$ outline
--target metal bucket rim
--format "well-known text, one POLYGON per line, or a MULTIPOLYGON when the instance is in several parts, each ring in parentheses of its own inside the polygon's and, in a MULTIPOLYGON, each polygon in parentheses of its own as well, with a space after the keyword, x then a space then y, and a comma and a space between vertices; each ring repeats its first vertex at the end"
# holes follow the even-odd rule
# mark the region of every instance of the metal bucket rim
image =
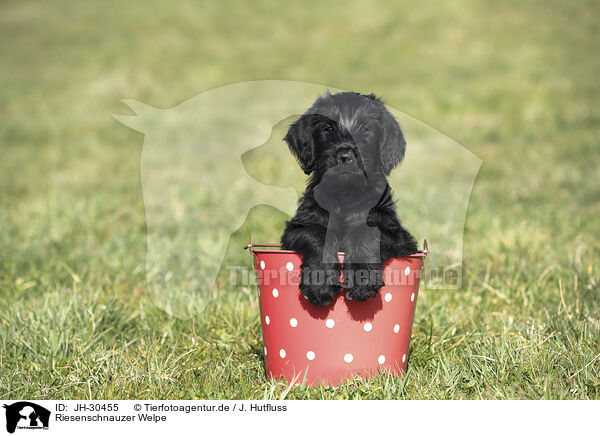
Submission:
MULTIPOLYGON (((275 254, 287 254, 302 255, 294 250, 284 250, 280 248, 280 244, 265 244, 253 243, 252 236, 250 234, 250 240, 248 244, 243 249, 250 249, 250 251, 254 256, 258 253, 275 254), (272 247, 268 248, 257 249, 254 247, 272 247)), ((425 238, 423 242, 423 249, 415 253, 409 255, 390 258, 391 259, 420 258, 418 257, 427 258, 430 251, 429 246, 428 240, 425 238)), ((337 252, 338 256, 345 257, 345 252, 337 252)))
MULTIPOLYGON (((251 249, 252 254, 289 254, 302 255, 297 252, 292 250, 274 249, 251 249)), ((399 259, 410 258, 423 257, 423 258, 427 257, 428 253, 422 252, 418 252, 413 254, 409 255, 390 258, 391 259, 399 259)), ((338 256, 345 256, 345 252, 337 252, 338 256)))

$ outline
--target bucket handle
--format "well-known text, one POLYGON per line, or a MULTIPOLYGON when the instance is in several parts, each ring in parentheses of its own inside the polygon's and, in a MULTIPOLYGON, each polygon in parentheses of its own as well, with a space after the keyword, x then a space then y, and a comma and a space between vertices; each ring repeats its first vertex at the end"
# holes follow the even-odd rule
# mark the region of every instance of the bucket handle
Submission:
MULTIPOLYGON (((268 244, 254 243, 252 238, 252 234, 250 232, 250 239, 247 245, 242 248, 246 249, 250 249, 251 254, 254 254, 254 247, 269 248, 274 248, 281 247, 281 244, 268 244)), ((424 237, 423 244, 423 250, 418 251, 416 254, 423 254, 426 259, 429 253, 429 247, 428 240, 424 237)))
POLYGON ((249 243, 245 246, 242 248, 246 249, 250 249, 251 254, 254 254, 254 248, 256 247, 267 248, 265 247, 274 248, 281 247, 281 244, 268 244, 254 243, 253 240, 251 232, 250 234, 250 238, 249 243))

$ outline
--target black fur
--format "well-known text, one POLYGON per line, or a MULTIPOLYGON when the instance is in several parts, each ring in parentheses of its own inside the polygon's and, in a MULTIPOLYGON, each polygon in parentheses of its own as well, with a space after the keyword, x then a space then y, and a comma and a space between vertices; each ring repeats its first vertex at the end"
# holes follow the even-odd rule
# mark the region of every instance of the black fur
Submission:
POLYGON ((303 255, 300 289, 310 302, 320 306, 327 306, 337 295, 340 289, 339 278, 341 267, 337 260, 337 251, 346 252, 343 268, 344 282, 340 285, 347 290, 347 296, 361 301, 374 296, 383 284, 382 273, 383 263, 386 259, 415 253, 418 249, 416 241, 400 223, 386 177, 404 157, 406 143, 399 125, 380 100, 372 94, 368 95, 345 92, 318 98, 308 111, 291 125, 284 139, 305 173, 311 176, 295 215, 287 224, 281 240, 283 249, 294 250, 303 255))

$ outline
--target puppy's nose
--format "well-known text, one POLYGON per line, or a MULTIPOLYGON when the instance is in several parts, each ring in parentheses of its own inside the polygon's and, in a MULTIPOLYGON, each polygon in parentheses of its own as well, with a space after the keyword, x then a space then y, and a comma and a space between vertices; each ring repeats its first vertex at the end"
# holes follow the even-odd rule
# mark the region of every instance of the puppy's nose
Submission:
POLYGON ((350 149, 346 148, 339 151, 338 152, 336 158, 338 163, 350 163, 354 161, 355 159, 355 155, 353 151, 350 149))

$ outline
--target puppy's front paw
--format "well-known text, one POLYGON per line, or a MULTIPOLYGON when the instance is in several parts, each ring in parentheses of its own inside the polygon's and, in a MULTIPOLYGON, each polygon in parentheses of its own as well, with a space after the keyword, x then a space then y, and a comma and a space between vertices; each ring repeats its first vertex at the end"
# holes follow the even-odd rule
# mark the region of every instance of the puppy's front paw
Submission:
POLYGON ((310 303, 319 306, 328 306, 337 296, 340 289, 339 284, 338 286, 326 285, 306 285, 300 284, 300 290, 310 303))
POLYGON ((381 286, 373 286, 369 285, 361 286, 356 285, 351 288, 346 290, 346 295, 349 299, 361 301, 361 302, 366 300, 369 298, 376 297, 377 293, 381 286))
POLYGON ((342 286, 346 291, 346 296, 350 299, 354 299, 360 301, 364 301, 369 298, 375 297, 379 289, 384 285, 383 280, 383 276, 381 266, 368 264, 354 264, 344 268, 344 279, 342 286))
POLYGON ((339 268, 331 267, 323 265, 316 265, 318 266, 303 267, 302 272, 302 276, 300 284, 300 290, 309 302, 318 306, 327 306, 336 298, 340 289, 339 278, 339 268))

